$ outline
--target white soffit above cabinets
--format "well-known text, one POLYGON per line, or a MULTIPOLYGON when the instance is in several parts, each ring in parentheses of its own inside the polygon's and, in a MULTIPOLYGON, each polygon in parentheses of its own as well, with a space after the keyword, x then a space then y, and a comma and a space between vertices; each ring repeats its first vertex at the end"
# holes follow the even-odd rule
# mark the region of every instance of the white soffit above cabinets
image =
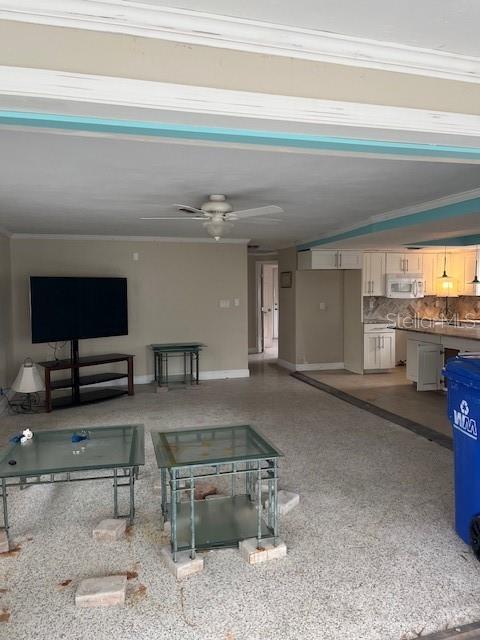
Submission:
POLYGON ((193 2, 166 2, 169 6, 146 0, 142 2, 105 0, 0 0, 0 19, 135 35, 192 44, 391 71, 478 83, 480 79, 480 54, 475 26, 480 23, 480 5, 475 0, 459 0, 439 3, 435 0, 405 0, 396 6, 380 0, 368 0, 362 4, 362 12, 353 0, 341 3, 330 0, 299 0, 288 13, 278 3, 197 1, 193 2), (271 10, 258 11, 259 5, 267 5, 271 10))

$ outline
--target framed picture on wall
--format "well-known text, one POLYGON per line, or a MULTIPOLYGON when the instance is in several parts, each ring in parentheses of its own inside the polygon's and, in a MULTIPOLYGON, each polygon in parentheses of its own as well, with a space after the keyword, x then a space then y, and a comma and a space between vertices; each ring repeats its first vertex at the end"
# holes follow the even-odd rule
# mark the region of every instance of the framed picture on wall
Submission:
POLYGON ((280 272, 280 287, 283 288, 291 288, 292 286, 292 272, 290 271, 280 272))

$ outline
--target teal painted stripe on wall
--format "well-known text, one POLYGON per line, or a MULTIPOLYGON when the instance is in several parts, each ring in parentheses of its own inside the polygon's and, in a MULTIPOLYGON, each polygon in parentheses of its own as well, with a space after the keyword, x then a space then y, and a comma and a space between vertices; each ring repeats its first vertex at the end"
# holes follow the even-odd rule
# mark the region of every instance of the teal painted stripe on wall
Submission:
POLYGON ((428 222, 432 222, 453 217, 475 213, 480 213, 480 197, 467 200, 395 218, 368 224, 355 229, 343 232, 324 238, 314 241, 302 244, 297 246, 297 250, 307 250, 311 248, 356 237, 384 231, 402 228, 417 224, 428 222))
POLYGON ((27 127, 141 136, 233 143, 341 152, 403 156, 429 158, 458 159, 476 161, 480 160, 480 147, 459 147, 455 146, 423 144, 312 135, 282 132, 221 128, 190 125, 165 124, 154 122, 110 119, 70 115, 11 111, 0 111, 0 125, 7 125, 27 127))

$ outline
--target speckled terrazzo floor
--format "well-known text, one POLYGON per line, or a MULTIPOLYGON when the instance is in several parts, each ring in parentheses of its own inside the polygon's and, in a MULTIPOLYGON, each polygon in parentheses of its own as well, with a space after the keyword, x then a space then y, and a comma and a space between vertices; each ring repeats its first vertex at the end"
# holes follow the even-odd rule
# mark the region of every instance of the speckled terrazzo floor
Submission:
POLYGON ((339 639, 398 640, 480 619, 480 566, 452 529, 452 452, 288 376, 274 365, 255 362, 255 375, 251 379, 205 382, 197 389, 156 394, 146 387, 134 397, 46 415, 0 418, 2 440, 25 424, 36 430, 50 427, 143 422, 149 430, 199 425, 251 422, 259 426, 286 454, 281 463, 281 487, 300 492, 301 505, 282 519, 282 534, 289 551, 286 559, 255 567, 247 566, 234 549, 207 553, 204 572, 178 584, 165 569, 159 555, 158 494, 153 492, 155 469, 151 439, 147 437, 147 464, 137 485, 137 519, 132 536, 111 545, 92 542, 91 530, 99 520, 110 515, 111 489, 106 482, 29 488, 23 492, 11 491, 12 532, 21 549, 16 557, 0 558, 0 606, 10 610, 10 622, 0 623, 0 637, 32 640, 176 639, 191 640, 339 639), (76 610, 73 603, 75 586, 81 578, 127 571, 139 573, 130 581, 126 607, 122 609, 76 610))

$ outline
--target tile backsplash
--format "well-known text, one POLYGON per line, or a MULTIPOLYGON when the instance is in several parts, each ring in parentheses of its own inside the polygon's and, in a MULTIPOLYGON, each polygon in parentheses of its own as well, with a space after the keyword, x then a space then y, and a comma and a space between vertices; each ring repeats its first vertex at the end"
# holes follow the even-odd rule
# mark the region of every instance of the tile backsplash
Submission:
POLYGON ((425 296, 424 298, 414 299, 396 299, 384 297, 363 297, 363 315, 364 321, 391 321, 395 318, 401 319, 408 317, 414 318, 437 319, 453 318, 473 320, 480 320, 480 297, 470 296, 461 296, 457 298, 449 298, 447 307, 446 299, 433 296, 425 296))

